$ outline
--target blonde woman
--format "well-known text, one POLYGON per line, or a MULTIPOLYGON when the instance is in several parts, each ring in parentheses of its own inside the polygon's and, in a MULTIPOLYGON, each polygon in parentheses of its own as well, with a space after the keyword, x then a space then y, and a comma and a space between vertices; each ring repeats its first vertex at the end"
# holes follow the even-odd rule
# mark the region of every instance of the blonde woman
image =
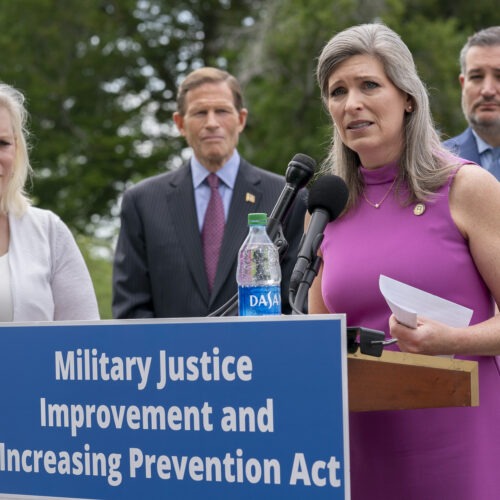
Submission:
POLYGON ((27 114, 24 104, 24 97, 19 91, 6 84, 0 84, 0 322, 17 322, 71 320, 99 320, 97 303, 91 279, 83 258, 70 231, 57 215, 49 211, 33 207, 25 192, 25 184, 31 171, 28 153, 26 123, 27 114))

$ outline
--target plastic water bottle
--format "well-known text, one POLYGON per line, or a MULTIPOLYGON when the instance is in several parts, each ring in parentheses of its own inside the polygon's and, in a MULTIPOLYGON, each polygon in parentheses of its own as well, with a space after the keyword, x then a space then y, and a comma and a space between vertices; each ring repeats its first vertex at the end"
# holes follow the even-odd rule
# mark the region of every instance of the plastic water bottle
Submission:
POLYGON ((266 232, 267 218, 266 213, 250 213, 248 217, 249 232, 239 251, 237 270, 239 316, 281 315, 281 294, 280 290, 281 274, 278 250, 266 232))

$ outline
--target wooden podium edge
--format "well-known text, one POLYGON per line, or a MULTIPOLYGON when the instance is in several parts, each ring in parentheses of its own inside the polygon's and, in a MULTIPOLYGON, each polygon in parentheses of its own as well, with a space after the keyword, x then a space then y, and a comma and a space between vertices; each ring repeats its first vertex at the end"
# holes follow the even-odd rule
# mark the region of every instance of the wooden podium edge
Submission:
POLYGON ((385 350, 380 358, 357 353, 348 355, 348 378, 349 410, 353 412, 446 407, 479 406, 478 362, 442 357, 428 356, 385 350))

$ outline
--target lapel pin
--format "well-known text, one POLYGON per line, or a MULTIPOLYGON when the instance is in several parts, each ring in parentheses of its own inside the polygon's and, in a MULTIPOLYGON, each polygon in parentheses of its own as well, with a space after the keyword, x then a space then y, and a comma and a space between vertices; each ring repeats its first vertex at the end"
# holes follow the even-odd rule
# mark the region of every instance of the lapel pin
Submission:
POLYGON ((255 196, 252 194, 247 192, 245 197, 245 201, 251 203, 255 203, 255 196))

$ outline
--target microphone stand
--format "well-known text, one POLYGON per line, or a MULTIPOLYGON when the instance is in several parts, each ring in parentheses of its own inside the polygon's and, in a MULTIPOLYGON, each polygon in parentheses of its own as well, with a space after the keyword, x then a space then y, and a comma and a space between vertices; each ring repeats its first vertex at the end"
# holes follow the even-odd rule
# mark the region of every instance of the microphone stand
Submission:
POLYGON ((321 267, 322 259, 320 256, 316 255, 312 261, 308 266, 297 288, 297 292, 291 289, 289 292, 289 299, 292 310, 292 315, 303 315, 308 313, 305 311, 308 292, 321 267))
MULTIPOLYGON (((284 235, 282 225, 280 221, 273 217, 269 217, 266 229, 269 236, 277 248, 279 253, 279 261, 282 262, 288 248, 288 243, 284 235)), ((234 316, 238 316, 238 293, 234 294, 228 301, 216 310, 209 314, 208 317, 234 316)))

